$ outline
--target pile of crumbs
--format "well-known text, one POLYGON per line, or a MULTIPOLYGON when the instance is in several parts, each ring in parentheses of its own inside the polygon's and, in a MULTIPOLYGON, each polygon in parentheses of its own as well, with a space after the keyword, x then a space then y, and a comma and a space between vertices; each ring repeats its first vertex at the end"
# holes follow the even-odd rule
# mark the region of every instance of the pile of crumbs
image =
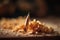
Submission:
MULTIPOLYGON (((0 21, 0 37, 15 37, 22 36, 23 38, 24 34, 17 32, 13 32, 12 30, 17 27, 19 27, 24 24, 25 20, 25 17, 20 17, 16 18, 10 18, 12 19, 6 18, 2 18, 0 21)), ((32 36, 31 34, 30 36, 32 36)), ((40 36, 42 36, 41 34, 40 36)), ((35 34, 35 36, 36 36, 36 35, 35 34)), ((39 36, 39 35, 38 34, 38 36, 39 36)))

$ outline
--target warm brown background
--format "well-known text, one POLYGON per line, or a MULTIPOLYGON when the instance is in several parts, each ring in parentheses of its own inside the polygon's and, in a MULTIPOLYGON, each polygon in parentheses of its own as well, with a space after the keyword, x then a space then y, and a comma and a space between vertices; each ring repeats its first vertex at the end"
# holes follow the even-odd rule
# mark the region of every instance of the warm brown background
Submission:
POLYGON ((53 15, 60 16, 60 4, 59 0, 0 0, 0 16, 11 17, 15 17, 20 16, 27 15, 28 10, 30 12, 32 16, 40 17, 43 16, 41 17, 48 15, 53 15))

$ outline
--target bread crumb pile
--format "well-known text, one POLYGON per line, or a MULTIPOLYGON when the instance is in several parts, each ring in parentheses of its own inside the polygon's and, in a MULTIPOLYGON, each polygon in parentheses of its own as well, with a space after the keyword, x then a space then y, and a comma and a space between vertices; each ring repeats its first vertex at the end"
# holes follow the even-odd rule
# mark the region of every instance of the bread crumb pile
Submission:
MULTIPOLYGON (((26 34, 21 34, 23 33, 12 31, 16 28, 18 28, 25 23, 25 17, 21 17, 21 16, 17 18, 2 18, 0 21, 0 37, 20 37, 20 36, 22 37, 26 34)), ((40 35, 40 36, 44 36, 42 35, 40 35)), ((37 22, 39 22, 38 20, 37 22)), ((32 36, 31 34, 30 36, 32 36)), ((36 36, 35 34, 34 36, 36 36)), ((40 24, 41 24, 41 23, 40 22, 40 24)), ((28 36, 28 35, 27 34, 27 36, 28 36)), ((39 36, 39 35, 38 35, 38 36, 39 36)))

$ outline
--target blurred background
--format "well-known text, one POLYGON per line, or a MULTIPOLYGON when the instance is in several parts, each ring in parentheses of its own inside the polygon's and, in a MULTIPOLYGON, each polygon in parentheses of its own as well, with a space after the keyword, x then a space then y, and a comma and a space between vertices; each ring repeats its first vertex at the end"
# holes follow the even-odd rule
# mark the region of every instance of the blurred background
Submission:
POLYGON ((0 17, 13 17, 24 16, 28 14, 28 11, 30 13, 31 17, 43 17, 52 15, 53 16, 58 16, 59 18, 60 14, 60 1, 58 0, 0 0, 0 17))

